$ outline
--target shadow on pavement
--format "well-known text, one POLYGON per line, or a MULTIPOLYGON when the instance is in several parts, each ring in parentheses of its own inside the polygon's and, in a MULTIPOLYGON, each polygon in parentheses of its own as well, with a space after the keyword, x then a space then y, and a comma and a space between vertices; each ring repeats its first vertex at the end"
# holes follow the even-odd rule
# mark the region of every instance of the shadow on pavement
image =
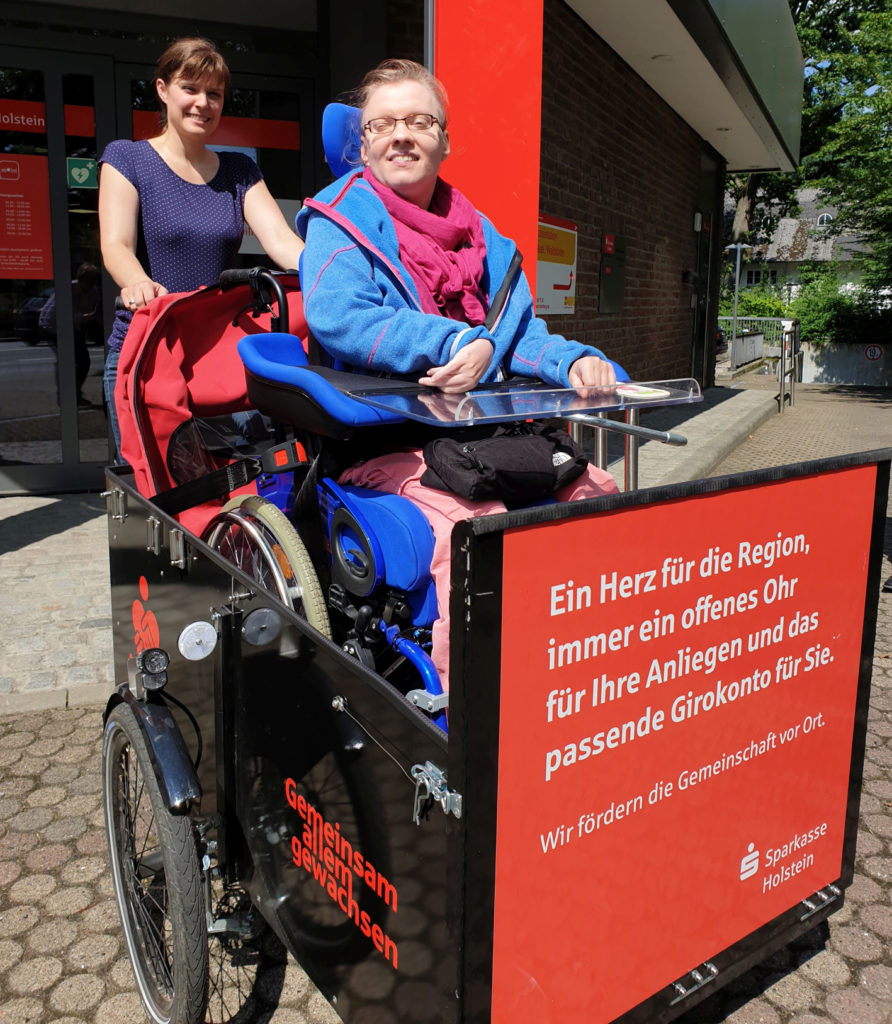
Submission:
MULTIPOLYGON (((852 385, 823 385, 823 389, 829 394, 836 396, 847 396, 857 400, 871 402, 881 405, 892 406, 892 388, 863 387, 852 385)), ((806 385, 798 385, 801 387, 806 385)))
MULTIPOLYGON (((825 921, 790 944, 755 966, 676 1020, 676 1024, 723 1024, 737 1011, 741 1010, 759 996, 763 996, 768 989, 792 974, 827 948, 830 935, 829 924, 825 921)), ((761 1016, 755 1017, 741 1017, 741 1020, 766 1021, 777 1018, 761 1016)), ((810 1018, 816 1021, 820 1018, 810 1018)))
MULTIPOLYGON (((44 504, 7 516, 0 521, 0 555, 20 549, 105 515, 105 501, 97 494, 69 494, 60 499, 55 498, 44 504)), ((0 499, 0 511, 4 510, 2 503, 8 499, 0 499)))

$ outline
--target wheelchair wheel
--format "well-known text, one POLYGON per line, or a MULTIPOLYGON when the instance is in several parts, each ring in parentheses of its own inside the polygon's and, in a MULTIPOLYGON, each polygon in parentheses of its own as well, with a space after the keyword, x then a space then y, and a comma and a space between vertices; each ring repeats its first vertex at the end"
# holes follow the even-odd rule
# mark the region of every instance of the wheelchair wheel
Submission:
POLYGON ((208 945, 204 902, 196 844, 189 815, 173 815, 164 804, 151 762, 147 743, 130 707, 120 703, 110 714, 106 724, 102 752, 103 803, 114 890, 137 987, 147 1016, 155 1024, 196 1024, 204 1020, 208 989, 208 945))
POLYGON ((331 628, 325 600, 311 559, 300 537, 287 517, 272 503, 257 495, 243 495, 229 501, 211 525, 205 536, 206 543, 234 564, 266 589, 276 594, 282 602, 304 617, 314 628, 327 637, 331 638, 331 628))

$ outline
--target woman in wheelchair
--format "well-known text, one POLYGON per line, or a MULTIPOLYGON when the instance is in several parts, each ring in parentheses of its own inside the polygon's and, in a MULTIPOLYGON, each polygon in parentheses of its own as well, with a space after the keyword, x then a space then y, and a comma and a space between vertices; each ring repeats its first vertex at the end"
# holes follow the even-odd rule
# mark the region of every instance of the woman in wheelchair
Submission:
MULTIPOLYGON (((599 350, 548 332, 545 322, 535 316, 531 293, 522 272, 517 274, 506 293, 500 286, 512 274, 516 248, 456 189, 439 177, 440 166, 449 153, 444 88, 424 67, 411 61, 387 60, 366 75, 356 93, 355 104, 361 111, 359 152, 363 166, 343 176, 304 205, 296 225, 306 244, 300 267, 305 315, 314 339, 340 366, 373 375, 397 375, 448 393, 464 393, 479 384, 515 375, 538 378, 555 386, 585 388, 608 386, 615 382, 614 368, 599 350), (504 295, 502 308, 490 311, 493 295, 504 295)), ((427 466, 419 448, 381 453, 345 471, 339 481, 408 497, 423 513, 434 532, 433 575, 439 614, 432 631, 432 657, 444 689, 448 688, 448 608, 451 530, 457 520, 506 511, 501 501, 474 502, 420 483, 427 466)), ((558 500, 577 500, 617 491, 610 474, 589 465, 583 475, 554 494, 558 500)))

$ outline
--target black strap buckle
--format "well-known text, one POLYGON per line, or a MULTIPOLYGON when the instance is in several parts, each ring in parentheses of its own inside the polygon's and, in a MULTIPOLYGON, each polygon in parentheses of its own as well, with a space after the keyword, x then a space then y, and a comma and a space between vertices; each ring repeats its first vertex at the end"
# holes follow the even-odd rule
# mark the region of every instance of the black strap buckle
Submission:
POLYGON ((300 466, 306 466, 310 464, 306 451, 299 441, 292 439, 266 450, 261 458, 262 472, 266 474, 276 474, 293 470, 300 466))

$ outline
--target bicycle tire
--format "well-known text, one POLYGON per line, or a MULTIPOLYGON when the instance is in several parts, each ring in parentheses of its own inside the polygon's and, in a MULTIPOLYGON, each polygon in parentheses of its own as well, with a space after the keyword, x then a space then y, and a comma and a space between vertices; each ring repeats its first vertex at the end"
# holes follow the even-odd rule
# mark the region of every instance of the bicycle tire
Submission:
POLYGON ((204 900, 196 840, 189 815, 175 815, 165 806, 152 765, 148 745, 134 714, 126 704, 118 704, 110 713, 105 727, 102 751, 103 804, 114 891, 131 963, 145 1012, 153 1024, 200 1024, 204 1019, 208 993, 208 942, 204 900))

